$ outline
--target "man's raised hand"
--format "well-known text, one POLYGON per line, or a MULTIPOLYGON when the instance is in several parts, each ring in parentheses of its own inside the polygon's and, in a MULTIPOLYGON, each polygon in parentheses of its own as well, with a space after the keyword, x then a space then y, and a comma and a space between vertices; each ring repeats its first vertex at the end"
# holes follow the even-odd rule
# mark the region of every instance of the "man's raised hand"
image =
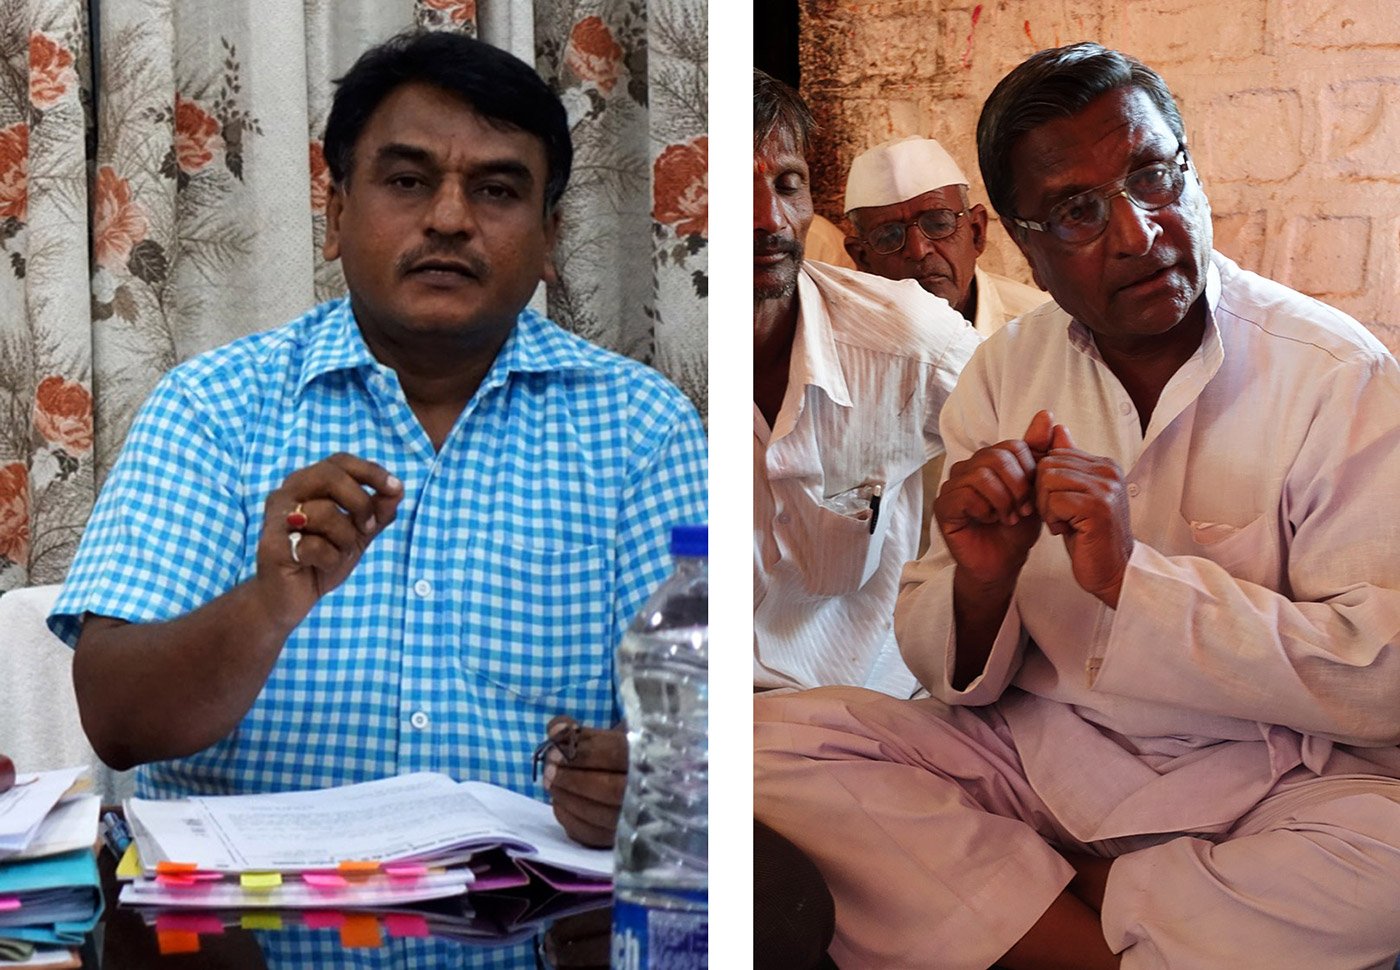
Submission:
POLYGON ((1073 574, 1080 587, 1115 609, 1134 542, 1124 476, 1118 465, 1110 458, 1092 455, 1075 447, 1065 426, 1054 425, 1049 451, 1037 464, 1035 479, 1035 505, 1039 517, 1053 534, 1062 536, 1071 561, 1073 574))
POLYGON ((978 450, 967 459, 954 464, 935 501, 934 514, 951 556, 968 578, 985 585, 1000 585, 1013 582, 1040 533, 1041 520, 1037 511, 1035 485, 1038 461, 1050 449, 1053 424, 1048 411, 1040 411, 1033 417, 1022 439, 1009 439, 978 450))
POLYGON ((403 494, 403 484, 380 465, 340 452, 293 473, 267 498, 263 528, 257 552, 258 578, 273 614, 292 625, 301 621, 319 599, 338 586, 356 566, 368 544, 394 520, 403 494))

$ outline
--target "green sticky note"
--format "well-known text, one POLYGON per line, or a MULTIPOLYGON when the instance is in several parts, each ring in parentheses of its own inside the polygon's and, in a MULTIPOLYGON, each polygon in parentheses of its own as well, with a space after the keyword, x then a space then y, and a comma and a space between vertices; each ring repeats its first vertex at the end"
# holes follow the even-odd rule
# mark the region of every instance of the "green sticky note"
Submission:
POLYGON ((255 892, 266 892, 279 887, 282 883, 282 877, 280 873, 274 872, 245 872, 240 875, 240 882, 244 890, 255 892))
POLYGON ((280 915, 270 912, 250 912, 242 915, 240 924, 243 929, 250 930, 281 930, 283 925, 280 915))

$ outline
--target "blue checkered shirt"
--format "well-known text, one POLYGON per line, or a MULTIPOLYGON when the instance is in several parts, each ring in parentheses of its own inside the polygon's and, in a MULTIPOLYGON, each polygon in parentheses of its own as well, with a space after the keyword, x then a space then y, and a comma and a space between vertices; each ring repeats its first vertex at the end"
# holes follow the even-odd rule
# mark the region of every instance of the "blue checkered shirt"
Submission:
POLYGON ((185 615, 254 575, 265 499, 290 473, 341 450, 378 463, 405 482, 396 520, 372 542, 350 578, 321 600, 292 635, 252 708, 232 734, 194 756, 142 766, 137 776, 137 793, 149 796, 252 793, 332 786, 425 769, 492 783, 543 799, 543 790, 531 778, 531 753, 551 716, 563 712, 590 726, 609 726, 620 716, 613 682, 614 650, 629 620, 669 572, 668 533, 672 524, 706 520, 706 449, 700 420, 685 397, 650 367, 586 343, 528 308, 438 452, 407 403, 394 371, 372 358, 345 299, 324 304, 280 329, 244 338, 173 368, 147 400, 101 493, 49 625, 72 645, 85 612, 143 623, 185 615))

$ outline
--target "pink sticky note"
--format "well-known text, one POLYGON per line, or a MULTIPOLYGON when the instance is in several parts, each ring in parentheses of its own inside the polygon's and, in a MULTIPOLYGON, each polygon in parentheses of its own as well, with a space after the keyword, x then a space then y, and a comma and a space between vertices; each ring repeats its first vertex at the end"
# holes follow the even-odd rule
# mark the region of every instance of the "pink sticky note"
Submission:
POLYGON ((427 874, 428 870, 427 866, 419 864, 403 864, 386 865, 383 869, 384 873, 392 880, 410 880, 418 878, 427 874))
POLYGON ((344 877, 336 873, 322 872, 303 872, 302 877, 303 881, 308 885, 318 889, 335 889, 347 887, 348 882, 344 877))
POLYGON ((9 912, 17 910, 22 907, 22 903, 20 899, 16 897, 5 897, 0 899, 0 912, 9 912))
POLYGON ((303 912, 303 921, 307 927, 314 929, 338 928, 344 925, 345 917, 343 913, 333 910, 324 910, 308 909, 303 912))
POLYGON ((426 918, 419 914, 401 913, 386 913, 383 917, 383 924, 391 937, 429 937, 430 932, 426 918))
POLYGON ((158 932, 165 931, 188 932, 203 934, 220 934, 224 932, 223 921, 216 915, 205 913, 170 912, 157 914, 156 928, 158 932))

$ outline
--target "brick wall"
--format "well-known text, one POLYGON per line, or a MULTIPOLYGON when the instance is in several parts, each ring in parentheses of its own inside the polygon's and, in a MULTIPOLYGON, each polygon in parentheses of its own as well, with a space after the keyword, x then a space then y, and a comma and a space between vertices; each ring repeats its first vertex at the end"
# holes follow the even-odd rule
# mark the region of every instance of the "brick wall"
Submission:
MULTIPOLYGON (((924 133, 938 138, 977 184, 975 125, 983 98, 1006 72, 1037 49, 1090 39, 1137 56, 1158 71, 1178 98, 1192 151, 1213 205, 1216 246, 1239 263, 1344 309, 1373 330, 1393 351, 1400 352, 1400 0, 1007 0, 977 4, 959 0, 802 0, 802 91, 824 129, 817 135, 812 158, 817 209, 845 228, 840 210, 845 173, 854 155, 889 137, 924 133)), ((1028 281, 1030 272, 1004 231, 994 226, 983 266, 1028 281)), ((973 185, 974 201, 987 202, 979 184, 973 185)))

